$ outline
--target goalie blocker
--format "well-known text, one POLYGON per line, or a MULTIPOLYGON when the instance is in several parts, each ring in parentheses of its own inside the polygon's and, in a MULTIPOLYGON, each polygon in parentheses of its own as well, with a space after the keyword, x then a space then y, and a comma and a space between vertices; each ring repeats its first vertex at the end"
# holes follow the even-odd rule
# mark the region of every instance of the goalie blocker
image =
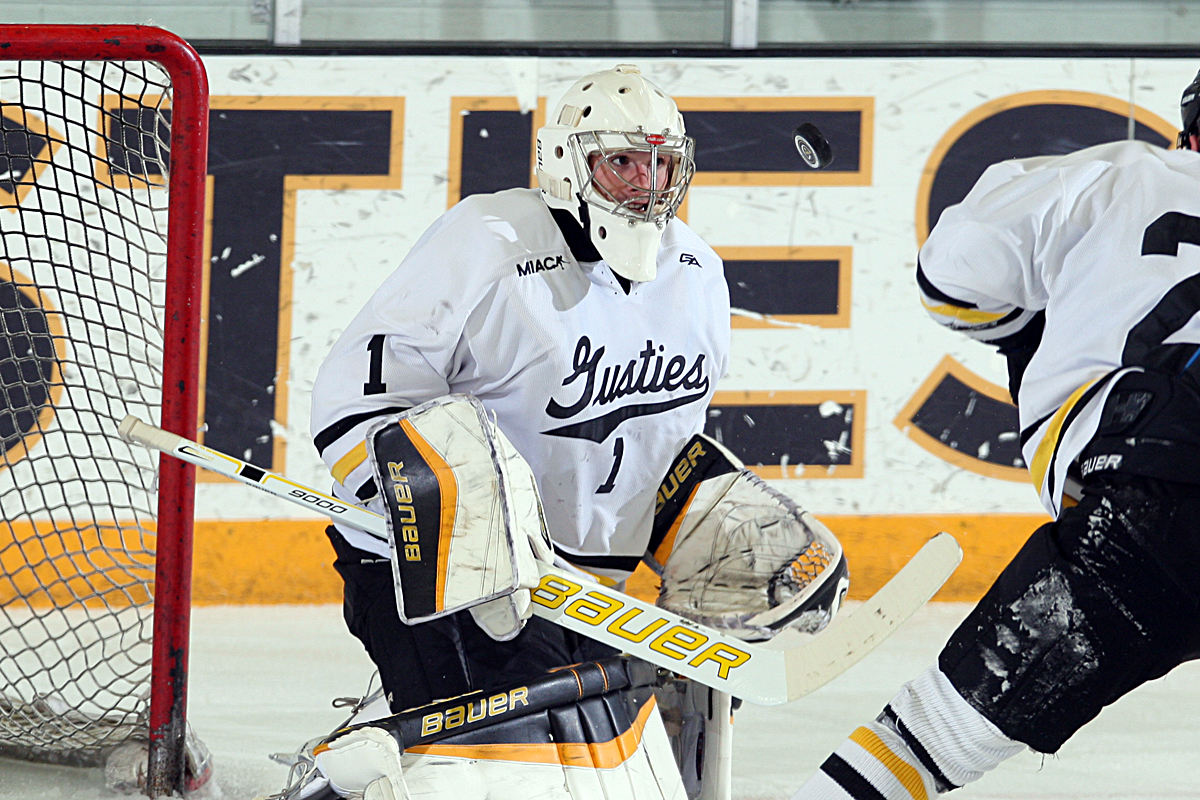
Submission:
POLYGON ((362 797, 366 800, 398 800, 402 798, 518 800, 552 794, 579 800, 687 800, 655 701, 656 668, 633 658, 620 657, 563 667, 528 681, 487 692, 476 692, 337 731, 313 749, 316 772, 309 783, 293 795, 310 800, 338 797, 362 797))
POLYGON ((467 609, 487 635, 500 642, 515 638, 532 612, 529 593, 541 580, 536 560, 552 563, 554 559, 535 481, 529 466, 472 395, 450 395, 382 419, 367 432, 366 448, 384 504, 399 618, 408 625, 431 621, 467 609))
POLYGON ((663 578, 657 605, 714 628, 721 629, 748 641, 769 639, 788 626, 812 634, 829 624, 849 589, 849 575, 843 549, 833 533, 808 512, 743 467, 742 461, 710 437, 698 433, 684 446, 659 489, 647 561, 663 578))

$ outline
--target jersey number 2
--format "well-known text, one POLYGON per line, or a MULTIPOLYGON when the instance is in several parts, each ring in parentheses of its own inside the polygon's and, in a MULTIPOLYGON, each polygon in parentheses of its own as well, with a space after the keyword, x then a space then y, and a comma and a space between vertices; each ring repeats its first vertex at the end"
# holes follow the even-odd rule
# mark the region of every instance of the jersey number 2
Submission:
MULTIPOLYGON (((1165 340, 1185 326, 1200 308, 1200 274, 1186 278, 1166 292, 1160 301, 1128 332, 1122 355, 1122 364, 1154 367, 1172 372, 1186 370, 1195 361, 1198 351, 1195 344, 1164 344, 1165 340)), ((1200 247, 1200 218, 1180 212, 1168 212, 1159 217, 1144 230, 1140 255, 1178 257, 1181 243, 1200 247)))

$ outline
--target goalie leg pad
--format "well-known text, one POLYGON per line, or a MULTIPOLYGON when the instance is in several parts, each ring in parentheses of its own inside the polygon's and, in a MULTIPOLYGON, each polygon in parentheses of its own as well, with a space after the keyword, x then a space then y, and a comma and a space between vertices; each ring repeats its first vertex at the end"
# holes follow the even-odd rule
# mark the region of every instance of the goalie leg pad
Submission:
POLYGON ((425 800, 612 800, 687 800, 652 693, 658 672, 651 666, 627 657, 567 666, 524 684, 499 691, 471 694, 416 709, 334 735, 318 761, 343 741, 354 744, 369 738, 375 748, 360 748, 365 760, 353 787, 330 777, 342 790, 361 791, 384 776, 391 788, 425 800), (355 734, 371 728, 370 737, 355 734), (374 760, 376 755, 384 756, 382 765, 374 760))
POLYGON ((678 677, 673 680, 661 681, 655 691, 661 718, 685 787, 689 800, 728 800, 731 791, 732 743, 732 699, 730 695, 683 677, 678 677))
POLYGON ((699 433, 688 442, 662 487, 651 542, 655 560, 663 566, 659 606, 749 640, 768 639, 787 626, 812 634, 826 626, 838 609, 850 582, 843 550, 834 533, 794 502, 745 469, 735 456, 713 440, 699 433))
POLYGON ((315 765, 329 782, 330 787, 343 797, 362 798, 366 800, 368 789, 374 800, 399 800, 408 798, 401 766, 401 747, 392 734, 385 729, 368 724, 353 729, 314 748, 315 765))

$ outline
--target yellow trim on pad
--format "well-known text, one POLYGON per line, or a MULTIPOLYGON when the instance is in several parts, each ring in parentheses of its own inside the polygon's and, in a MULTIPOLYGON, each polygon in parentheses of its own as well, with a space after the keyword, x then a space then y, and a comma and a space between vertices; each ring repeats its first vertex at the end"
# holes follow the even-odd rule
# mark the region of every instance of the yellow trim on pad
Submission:
POLYGON ((1040 491, 1045 482, 1046 474, 1053 455, 1057 448, 1061 435, 1063 425, 1067 415, 1089 388, 1095 384, 1097 380, 1092 380, 1076 389, 1063 405, 1056 411, 1048 425, 1035 453, 1030 469, 1031 476, 1035 487, 1040 491))
POLYGON ((440 512, 437 557, 435 595, 435 608, 438 613, 445 609, 445 589, 447 581, 449 557, 457 515, 458 489, 454 471, 441 455, 427 440, 423 438, 409 419, 403 419, 398 423, 427 465, 433 472, 437 481, 439 492, 440 512))
POLYGON ((331 475, 338 483, 344 485, 346 477, 355 469, 368 459, 365 439, 338 460, 331 469, 331 475))
POLYGON ((948 304, 938 305, 931 305, 922 301, 922 305, 930 312, 942 316, 951 317, 970 324, 976 324, 996 321, 1003 318, 1007 313, 986 312, 948 304))
POLYGON ((635 754, 642 741, 643 730, 655 705, 655 700, 652 696, 640 711, 630 727, 608 742, 575 742, 495 744, 440 744, 418 745, 405 748, 405 753, 410 754, 478 760, 488 760, 548 764, 595 769, 613 769, 620 766, 635 754))

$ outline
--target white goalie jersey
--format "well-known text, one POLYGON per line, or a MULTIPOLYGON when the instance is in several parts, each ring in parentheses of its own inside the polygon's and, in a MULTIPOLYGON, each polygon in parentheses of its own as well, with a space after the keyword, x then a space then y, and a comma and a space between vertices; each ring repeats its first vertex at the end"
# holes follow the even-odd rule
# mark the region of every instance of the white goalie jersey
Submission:
MULTIPOLYGON (((554 546, 565 558, 594 573, 620 580, 637 566, 650 537, 657 487, 680 447, 702 427, 717 380, 725 374, 730 336, 728 291, 720 258, 678 218, 668 222, 658 254, 658 277, 624 291, 604 261, 579 263, 537 190, 517 189, 466 198, 436 221, 345 330, 320 369, 313 388, 311 425, 316 445, 335 479, 334 494, 381 510, 364 447, 364 434, 377 418, 454 392, 477 396, 534 471, 554 546)), ((387 557, 388 542, 354 529, 339 529, 353 546, 387 557)))
POLYGON ((1057 517, 1068 468, 1096 433, 1103 404, 1116 379, 1132 367, 1159 366, 1188 353, 1170 346, 1200 344, 1200 221, 1200 155, 1190 151, 1169 151, 1134 140, 1096 146, 1065 156, 1006 161, 989 168, 961 204, 946 209, 920 252, 919 267, 923 303, 937 322, 986 342, 999 343, 1017 334, 1044 311, 1045 325, 1040 344, 1025 370, 1018 397, 1023 455, 1046 508, 1057 517))

